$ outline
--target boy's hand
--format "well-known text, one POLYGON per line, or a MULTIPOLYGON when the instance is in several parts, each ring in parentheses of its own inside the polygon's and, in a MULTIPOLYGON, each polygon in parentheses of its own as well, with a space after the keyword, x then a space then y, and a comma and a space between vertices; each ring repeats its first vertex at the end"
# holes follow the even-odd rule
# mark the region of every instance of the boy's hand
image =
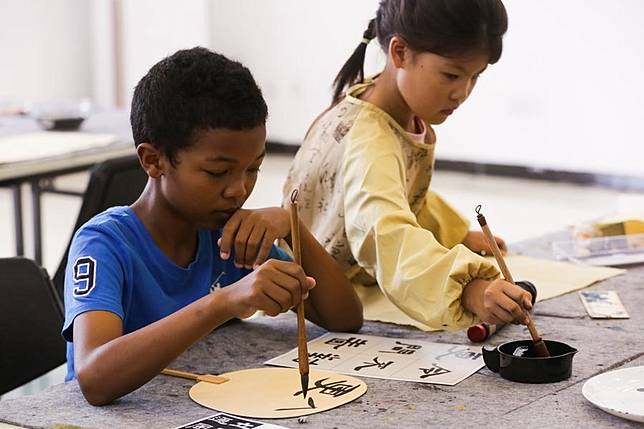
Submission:
MULTIPOLYGON (((476 253, 480 254, 484 256, 493 254, 491 249, 483 232, 479 231, 469 231, 462 243, 464 245, 472 251, 476 253)), ((507 248, 506 244, 503 239, 495 236, 494 238, 503 256, 507 254, 507 248)))
POLYGON ((528 324, 528 319, 524 309, 532 309, 531 294, 520 287, 513 284, 502 279, 498 279, 491 282, 479 279, 471 281, 465 288, 462 297, 462 304, 469 310, 475 313, 485 322, 494 324, 509 323, 513 323, 528 324))
POLYGON ((304 299, 308 298, 309 290, 316 286, 315 278, 306 276, 300 265, 290 262, 272 259, 260 266, 253 272, 232 285, 225 288, 221 291, 228 293, 231 300, 233 314, 239 318, 248 318, 260 309, 270 316, 275 316, 299 304, 302 294, 304 299))
POLYGON ((223 229, 222 236, 219 242, 221 259, 227 260, 230 256, 233 244, 235 251, 235 266, 251 269, 263 263, 269 255, 272 245, 276 239, 288 236, 290 232, 290 215, 288 211, 281 208, 276 207, 253 210, 240 209, 227 221, 223 229))

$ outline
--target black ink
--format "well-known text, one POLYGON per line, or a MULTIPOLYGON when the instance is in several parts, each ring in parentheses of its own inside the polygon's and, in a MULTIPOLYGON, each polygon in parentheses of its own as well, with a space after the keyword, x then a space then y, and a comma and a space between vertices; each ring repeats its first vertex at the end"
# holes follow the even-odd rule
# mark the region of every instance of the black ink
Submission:
POLYGON ((422 345, 408 344, 396 341, 397 346, 392 347, 391 350, 385 351, 379 351, 382 353, 394 353, 399 354, 410 355, 421 349, 422 345))
POLYGON ((327 344, 335 345, 334 349, 338 350, 337 349, 343 346, 352 347, 358 347, 367 344, 368 340, 364 339, 360 339, 353 337, 349 338, 332 338, 324 343, 327 344))
POLYGON ((422 379, 432 376, 440 375, 445 374, 452 372, 452 371, 441 367, 433 363, 432 364, 432 368, 420 368, 418 369, 424 373, 419 377, 422 379))
POLYGON ((359 371, 362 369, 372 367, 377 367, 381 370, 394 363, 394 361, 384 362, 380 362, 378 361, 378 357, 374 357, 373 359, 373 363, 369 362, 364 362, 365 365, 362 365, 354 368, 355 371, 359 371))
POLYGON ((285 408, 274 409, 276 410, 274 411, 282 411, 299 410, 310 409, 314 409, 317 407, 316 406, 312 397, 309 397, 308 402, 308 407, 285 408))
MULTIPOLYGON (((315 381, 314 387, 309 387, 308 392, 311 392, 315 390, 320 390, 319 394, 330 395, 334 397, 339 397, 351 392, 356 389, 361 385, 359 384, 353 385, 346 383, 346 380, 342 380, 331 382, 324 384, 328 377, 323 379, 315 381)), ((293 396, 303 395, 303 391, 299 390, 301 391, 296 392, 293 396)))
POLYGON ((229 428, 246 429, 251 429, 259 427, 263 425, 262 423, 252 421, 226 414, 221 413, 181 427, 180 429, 225 429, 229 428))
MULTIPOLYGON (((341 357, 337 354, 327 353, 313 352, 315 353, 310 353, 308 354, 309 358, 309 365, 317 365, 320 360, 327 360, 331 361, 335 359, 339 359, 341 357)), ((297 358, 292 359, 293 362, 299 362, 299 357, 297 358)))

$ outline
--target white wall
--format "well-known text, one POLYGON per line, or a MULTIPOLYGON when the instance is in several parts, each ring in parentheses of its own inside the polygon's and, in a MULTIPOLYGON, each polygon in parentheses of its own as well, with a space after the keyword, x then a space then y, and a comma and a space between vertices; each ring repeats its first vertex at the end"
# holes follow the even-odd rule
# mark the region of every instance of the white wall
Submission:
POLYGON ((0 51, 2 55, 0 62, 0 102, 30 102, 49 101, 62 98, 78 98, 90 96, 91 90, 90 76, 89 25, 87 18, 89 3, 83 0, 0 0, 0 51))
MULTIPOLYGON (((113 36, 110 32, 114 1, 121 6, 123 44, 121 54, 123 65, 123 86, 119 95, 127 107, 134 85, 155 62, 181 48, 204 45, 243 62, 250 68, 263 90, 269 105, 269 139, 298 145, 312 119, 329 104, 332 79, 358 42, 368 21, 374 14, 379 0, 195 0, 191 2, 139 0, 0 0, 0 47, 4 53, 0 70, 0 104, 4 101, 32 101, 89 96, 105 107, 115 102, 113 36)), ((622 0, 611 2, 600 0, 505 0, 510 19, 503 58, 483 75, 471 99, 438 129, 439 141, 437 155, 441 158, 590 172, 643 176, 644 143, 638 126, 644 117, 644 0, 622 0)), ((369 46, 367 71, 376 71, 384 61, 375 43, 369 46)))
MULTIPOLYGON (((644 1, 560 0, 505 0, 511 22, 502 59, 485 73, 470 100, 438 130, 439 142, 437 154, 441 158, 569 170, 644 176, 644 143, 638 126, 644 118, 644 84, 644 1)), ((250 68, 263 88, 270 109, 269 138, 295 144, 300 141, 311 120, 329 103, 331 82, 344 61, 359 41, 368 20, 374 15, 378 0, 334 0, 322 2, 290 0, 238 0, 234 2, 211 2, 210 27, 212 48, 243 62, 250 68)), ((370 45, 370 70, 378 63, 375 44, 370 45)))
POLYGON ((203 0, 180 1, 172 0, 122 0, 123 60, 124 69, 123 74, 126 106, 129 106, 134 88, 138 82, 156 62, 180 49, 189 48, 199 45, 208 46, 208 40, 207 2, 203 0))
POLYGON ((507 4, 510 24, 501 61, 484 73, 471 99, 447 122, 439 128, 440 144, 436 153, 443 158, 523 165, 568 170, 644 176, 644 141, 640 127, 644 117, 644 2, 639 0, 624 0, 609 2, 598 0, 543 0, 536 2, 509 0, 507 4))
POLYGON ((269 112, 268 132, 270 140, 299 144, 310 123, 330 102, 332 81, 342 65, 361 40, 362 33, 377 9, 378 0, 328 0, 324 1, 280 0, 237 0, 233 2, 210 1, 210 48, 241 62, 249 68, 261 87, 268 104, 269 112))

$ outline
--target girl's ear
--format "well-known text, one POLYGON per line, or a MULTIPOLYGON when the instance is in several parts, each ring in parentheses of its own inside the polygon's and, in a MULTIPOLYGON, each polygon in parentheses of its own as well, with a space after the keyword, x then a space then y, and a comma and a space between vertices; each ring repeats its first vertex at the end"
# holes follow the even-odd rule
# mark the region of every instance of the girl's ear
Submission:
POLYGON ((410 56, 410 52, 408 47, 403 39, 398 36, 393 36, 390 41, 389 46, 388 53, 393 63, 396 68, 402 68, 409 62, 410 56))
POLYGON ((150 178, 160 178, 165 172, 166 166, 167 164, 166 159, 159 150, 153 145, 149 143, 141 143, 135 148, 141 165, 150 178))

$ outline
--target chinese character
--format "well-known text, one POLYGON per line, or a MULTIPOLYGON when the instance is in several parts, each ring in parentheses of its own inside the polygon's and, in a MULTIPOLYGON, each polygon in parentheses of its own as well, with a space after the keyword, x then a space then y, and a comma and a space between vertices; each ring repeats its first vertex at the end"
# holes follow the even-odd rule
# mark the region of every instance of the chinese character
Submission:
POLYGON ((354 368, 355 372, 365 368, 373 367, 377 367, 381 370, 394 363, 394 361, 384 362, 382 362, 382 363, 378 361, 378 357, 374 357, 373 359, 373 363, 369 362, 364 362, 365 365, 362 365, 354 368))
POLYGON ((414 353, 422 348, 422 346, 418 345, 402 343, 403 342, 396 341, 397 346, 392 347, 390 351, 379 351, 385 353, 394 353, 399 354, 410 355, 414 353))
POLYGON ((436 357, 436 360, 440 360, 444 357, 450 356, 450 355, 460 359, 468 359, 475 360, 482 356, 482 353, 469 351, 468 347, 461 348, 458 346, 454 346, 449 349, 447 353, 436 357))
MULTIPOLYGON (((308 354, 309 358, 309 364, 312 365, 317 365, 318 360, 322 360, 326 359, 330 361, 340 358, 340 356, 336 354, 329 353, 325 353, 315 352, 314 353, 310 353, 308 354)), ((299 357, 291 360, 294 362, 299 362, 299 357)))
MULTIPOLYGON (((308 391, 313 391, 320 388, 320 394, 330 395, 334 397, 339 397, 345 394, 349 393, 358 388, 361 384, 353 385, 347 384, 345 380, 341 380, 324 384, 324 383, 328 378, 329 377, 319 380, 314 383, 314 387, 309 388, 308 391)), ((298 391, 292 396, 296 396, 302 394, 303 396, 303 391, 298 391)))
POLYGON ((191 429, 212 429, 213 427, 214 426, 201 422, 199 422, 189 426, 187 426, 191 429))
POLYGON ((358 347, 366 344, 368 340, 364 339, 360 339, 353 337, 348 338, 333 338, 325 342, 325 344, 330 344, 335 345, 334 349, 338 350, 337 349, 343 346, 354 347, 358 347))
POLYGON ((439 366, 433 363, 432 364, 432 368, 420 368, 418 369, 424 373, 419 377, 422 379, 432 376, 440 375, 449 373, 452 371, 439 366))
MULTIPOLYGON (((205 421, 210 421, 214 422, 218 424, 218 429, 231 427, 241 429, 250 429, 258 427, 262 425, 262 423, 254 422, 243 419, 225 415, 221 413, 220 415, 216 415, 209 418, 205 421)), ((198 429, 206 429, 205 425, 204 427, 195 428, 198 429)), ((207 425, 208 428, 213 428, 215 427, 207 425)))
POLYGON ((214 416, 209 420, 211 420, 219 424, 227 425, 228 423, 232 421, 232 418, 222 415, 217 415, 219 416, 214 416))

